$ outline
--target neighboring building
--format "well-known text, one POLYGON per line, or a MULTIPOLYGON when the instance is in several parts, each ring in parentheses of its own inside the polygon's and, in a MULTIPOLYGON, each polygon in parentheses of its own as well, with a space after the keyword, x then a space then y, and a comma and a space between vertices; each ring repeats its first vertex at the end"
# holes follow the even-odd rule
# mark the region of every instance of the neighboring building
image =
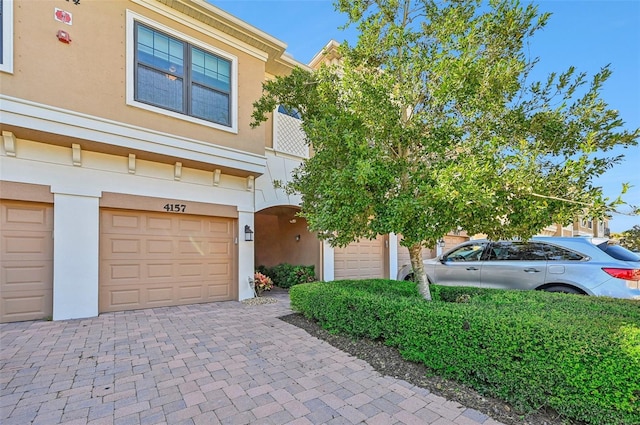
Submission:
POLYGON ((551 225, 546 227, 540 232, 539 236, 553 236, 572 237, 576 236, 599 237, 609 237, 610 233, 608 225, 608 219, 602 220, 592 219, 592 220, 580 218, 573 221, 573 223, 567 226, 563 226, 560 224, 551 225))

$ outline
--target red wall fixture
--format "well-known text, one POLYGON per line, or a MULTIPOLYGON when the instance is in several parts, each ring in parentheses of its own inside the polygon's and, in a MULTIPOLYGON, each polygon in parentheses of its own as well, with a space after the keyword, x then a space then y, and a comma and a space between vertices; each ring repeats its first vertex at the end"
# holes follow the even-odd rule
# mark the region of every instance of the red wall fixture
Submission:
POLYGON ((57 35, 56 35, 59 41, 69 44, 72 41, 68 32, 62 30, 58 30, 57 35))

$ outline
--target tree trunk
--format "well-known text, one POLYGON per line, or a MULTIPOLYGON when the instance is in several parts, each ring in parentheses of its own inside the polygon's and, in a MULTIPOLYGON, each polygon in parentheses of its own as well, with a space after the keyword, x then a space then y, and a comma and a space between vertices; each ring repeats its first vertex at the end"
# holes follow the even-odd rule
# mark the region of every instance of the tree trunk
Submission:
POLYGON ((432 301, 429 284, 424 268, 422 257, 422 244, 413 244, 409 249, 410 259, 414 275, 414 280, 418 286, 419 293, 428 301, 432 301))

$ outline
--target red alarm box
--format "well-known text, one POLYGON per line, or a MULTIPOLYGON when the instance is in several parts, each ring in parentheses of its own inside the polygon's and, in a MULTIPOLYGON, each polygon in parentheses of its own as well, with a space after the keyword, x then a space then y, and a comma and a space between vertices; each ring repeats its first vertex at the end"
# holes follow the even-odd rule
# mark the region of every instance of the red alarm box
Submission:
POLYGON ((58 30, 57 35, 58 40, 64 43, 70 44, 71 40, 69 33, 63 30, 58 30))

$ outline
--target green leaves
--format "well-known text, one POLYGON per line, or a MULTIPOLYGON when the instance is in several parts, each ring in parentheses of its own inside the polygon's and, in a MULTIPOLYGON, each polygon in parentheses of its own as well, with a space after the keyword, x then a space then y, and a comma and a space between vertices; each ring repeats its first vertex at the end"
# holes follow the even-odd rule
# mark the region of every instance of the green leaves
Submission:
POLYGON ((600 425, 635 424, 640 420, 640 323, 640 311, 637 301, 530 291, 510 291, 433 285, 434 301, 430 303, 423 302, 412 282, 376 280, 325 282, 295 286, 290 292, 292 308, 315 320, 327 329, 357 338, 379 339, 399 349, 405 359, 422 363, 436 374, 461 381, 484 394, 496 396, 514 405, 520 413, 527 413, 543 407, 551 407, 565 419, 600 425))
POLYGON ((568 222, 578 216, 602 217, 610 206, 593 180, 623 159, 607 153, 616 146, 637 146, 640 130, 624 131, 618 113, 601 100, 600 91, 612 72, 607 65, 590 79, 572 67, 538 82, 528 80, 538 60, 527 57, 524 47, 530 37, 546 23, 550 15, 539 12, 536 6, 511 0, 476 1, 389 0, 337 0, 336 9, 348 14, 348 24, 356 25, 360 33, 356 45, 340 45, 341 66, 322 66, 312 73, 300 69, 264 84, 264 96, 254 104, 253 126, 265 120, 278 104, 301 111, 304 130, 315 154, 296 170, 288 189, 302 196, 302 213, 311 228, 335 245, 345 245, 355 240, 392 232, 402 235, 404 246, 430 245, 449 232, 461 227, 470 233, 485 233, 491 238, 529 237, 548 225, 568 222))

